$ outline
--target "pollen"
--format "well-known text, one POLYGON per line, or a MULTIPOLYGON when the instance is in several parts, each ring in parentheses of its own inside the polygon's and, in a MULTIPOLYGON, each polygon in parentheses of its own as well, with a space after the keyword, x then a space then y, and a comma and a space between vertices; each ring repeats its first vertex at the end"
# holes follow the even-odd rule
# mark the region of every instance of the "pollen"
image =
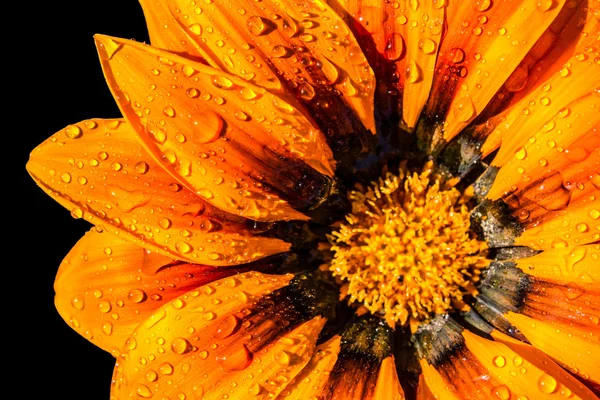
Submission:
POLYGON ((381 317, 392 327, 429 319, 436 315, 465 307, 464 296, 476 294, 475 283, 479 280, 480 272, 489 262, 487 258, 487 245, 474 237, 470 230, 468 196, 451 187, 442 186, 440 177, 433 174, 432 164, 428 163, 420 172, 409 172, 405 164, 401 165, 397 175, 387 172, 380 178, 366 187, 359 185, 348 194, 353 209, 329 236, 333 258, 328 268, 342 283, 342 296, 352 304, 363 306, 372 313, 381 317))

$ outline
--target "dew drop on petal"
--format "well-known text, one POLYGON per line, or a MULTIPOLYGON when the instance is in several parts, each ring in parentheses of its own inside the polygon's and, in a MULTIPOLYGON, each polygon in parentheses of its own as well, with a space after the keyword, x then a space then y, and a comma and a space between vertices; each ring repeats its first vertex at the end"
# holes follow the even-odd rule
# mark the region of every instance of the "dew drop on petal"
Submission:
POLYGON ((539 390, 543 393, 548 394, 554 393, 557 388, 557 382, 554 377, 551 376, 547 374, 542 374, 538 380, 538 386, 539 390))
POLYGON ((179 337, 180 338, 175 338, 171 343, 171 348, 173 352, 180 355, 185 354, 189 352, 194 348, 191 344, 187 339, 179 337))

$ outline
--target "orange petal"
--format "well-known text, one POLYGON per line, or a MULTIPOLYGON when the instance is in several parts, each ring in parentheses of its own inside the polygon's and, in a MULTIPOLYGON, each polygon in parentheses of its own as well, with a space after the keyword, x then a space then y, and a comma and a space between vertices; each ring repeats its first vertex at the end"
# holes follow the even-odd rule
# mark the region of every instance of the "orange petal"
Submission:
POLYGON ((553 362, 540 351, 526 344, 510 338, 497 332, 491 333, 496 341, 486 339, 454 324, 452 336, 439 337, 438 340, 450 340, 448 346, 438 347, 420 360, 425 381, 435 398, 452 399, 497 399, 504 400, 520 398, 537 399, 547 399, 569 397, 585 400, 594 399, 593 394, 580 382, 553 362))
POLYGON ((187 397, 220 398, 225 395, 232 399, 245 398, 249 396, 264 397, 275 396, 284 389, 286 385, 308 362, 314 350, 316 340, 325 320, 319 316, 305 322, 294 317, 288 318, 297 311, 285 308, 294 306, 280 303, 282 299, 265 297, 271 292, 286 285, 291 276, 271 276, 258 273, 247 273, 215 282, 180 297, 183 308, 163 307, 136 329, 126 345, 126 352, 118 360, 113 380, 113 395, 123 397, 136 394, 172 397, 183 395, 187 397), (289 326, 283 325, 286 320, 289 326))
MULTIPOLYGON (((59 313, 76 331, 101 348, 118 356, 126 339, 136 327, 157 309, 192 289, 202 285, 240 272, 239 268, 219 268, 176 262, 171 259, 132 244, 118 237, 92 229, 72 249, 62 262, 57 275, 55 285, 55 304, 59 313)), ((259 267, 255 263, 244 267, 245 270, 259 267)), ((170 305, 176 308, 180 304, 175 300, 170 305)))
MULTIPOLYGON (((419 378, 416 396, 416 400, 436 400, 433 394, 427 385, 425 376, 422 373, 419 378)), ((430 384, 433 385, 435 384, 432 379, 429 380, 430 384)), ((432 367, 426 364, 430 370, 432 367)), ((430 378, 431 378, 431 371, 430 373, 430 378)))
POLYGON ((400 384, 397 373, 393 354, 383 360, 380 368, 374 393, 373 392, 372 400, 405 400, 404 392, 400 384))
POLYGON ((509 204, 525 231, 517 243, 529 243, 536 248, 547 248, 554 246, 588 243, 599 239, 598 229, 595 225, 594 210, 598 210, 600 178, 600 131, 600 98, 590 93, 570 104, 551 119, 521 147, 514 150, 514 155, 500 168, 493 184, 486 196, 493 200, 502 198, 509 204), (562 225, 568 215, 567 224, 562 225))
POLYGON ((127 40, 98 36, 96 40, 106 78, 123 113, 135 129, 151 154, 174 176, 209 202, 228 212, 263 221, 298 219, 307 219, 281 198, 289 199, 297 207, 310 207, 323 196, 329 185, 328 179, 312 168, 328 175, 333 173, 330 163, 331 153, 321 132, 291 104, 265 90, 240 79, 207 66, 159 49, 127 40))
POLYGON ((337 361, 340 348, 341 337, 337 335, 317 347, 313 356, 307 366, 293 379, 284 392, 280 395, 279 399, 292 400, 302 400, 316 398, 321 395, 335 364, 337 361))
POLYGON ((562 12, 569 20, 564 29, 551 27, 545 34, 552 40, 557 36, 554 43, 540 43, 541 47, 548 49, 540 61, 532 65, 521 65, 515 73, 521 71, 520 81, 526 80, 523 84, 514 81, 512 91, 523 89, 511 101, 509 108, 489 121, 476 128, 476 135, 483 137, 488 136, 481 149, 482 157, 486 157, 499 147, 502 142, 502 147, 492 163, 496 166, 502 166, 512 157, 517 149, 526 145, 532 133, 549 126, 545 125, 563 109, 592 90, 600 84, 600 70, 593 60, 595 56, 588 53, 597 47, 599 21, 594 15, 599 11, 596 3, 587 1, 579 5, 568 1, 562 12))
MULTIPOLYGON (((515 245, 522 245, 537 249, 544 249, 582 245, 600 240, 600 226, 598 222, 600 206, 600 173, 592 172, 590 181, 568 190, 569 182, 564 182, 559 173, 550 176, 543 180, 523 194, 526 200, 533 202, 532 206, 538 210, 540 214, 533 225, 525 224, 525 231, 515 241, 515 245)), ((599 150, 596 155, 600 156, 599 150)))
POLYGON ((509 337, 495 330, 492 335, 497 341, 489 340, 465 330, 462 333, 465 340, 465 347, 471 352, 486 371, 497 380, 497 385, 492 389, 491 397, 505 400, 522 396, 532 399, 560 399, 566 397, 576 399, 589 400, 594 399, 594 394, 575 378, 552 361, 538 349, 509 337))
POLYGON ((184 28, 179 25, 177 21, 171 14, 166 1, 152 0, 154 1, 140 0, 149 34, 151 44, 155 47, 162 48, 174 53, 180 54, 192 59, 202 62, 202 52, 199 46, 184 28))
MULTIPOLYGON (((327 116, 327 110, 323 109, 329 102, 334 110, 337 100, 334 91, 339 91, 345 103, 360 119, 366 128, 375 133, 372 104, 375 82, 373 73, 357 45, 355 38, 343 21, 325 2, 317 0, 301 3, 287 0, 283 1, 266 0, 259 3, 247 2, 233 4, 222 0, 201 4, 177 0, 168 5, 172 15, 180 26, 195 40, 203 55, 212 66, 245 79, 280 95, 286 91, 287 84, 296 90, 300 99, 306 102, 314 115, 327 116)), ((327 117, 343 125, 347 124, 342 115, 332 115, 330 111, 327 117)))
POLYGON ((149 156, 139 143, 131 126, 122 120, 87 120, 58 132, 35 149, 27 166, 29 172, 40 186, 52 197, 68 209, 74 218, 83 218, 133 243, 171 258, 210 265, 233 265, 247 262, 287 250, 290 246, 279 240, 252 236, 243 220, 223 213, 180 185, 149 156))
POLYGON ((433 138, 433 146, 439 145, 441 139, 448 141, 454 137, 478 115, 479 115, 553 21, 563 6, 564 1, 493 2, 489 0, 479 0, 475 2, 450 2, 447 7, 447 34, 442 42, 438 58, 432 92, 425 113, 434 121, 439 120, 439 116, 444 118, 443 133, 439 127, 433 138))
POLYGON ((355 33, 370 63, 375 69, 380 80, 385 83, 392 78, 397 80, 392 84, 403 94, 402 105, 402 115, 405 126, 413 129, 428 98, 434 75, 434 68, 443 30, 445 1, 424 2, 410 1, 384 2, 376 0, 357 1, 343 0, 335 3, 334 8, 344 17, 355 33))
POLYGON ((580 292, 577 288, 590 289, 597 287, 596 282, 600 281, 600 248, 600 244, 597 243, 573 247, 575 248, 567 247, 551 249, 546 250, 534 256, 515 260, 516 265, 524 272, 531 276, 544 280, 552 281, 572 287, 573 294, 580 292))
POLYGON ((524 334, 534 347, 544 352, 565 368, 572 372, 596 383, 600 382, 600 371, 598 367, 600 363, 600 345, 598 339, 598 330, 594 333, 589 330, 548 321, 542 321, 520 314, 510 312, 506 314, 506 318, 524 334))
MULTIPOLYGON (((595 95, 590 92, 573 102, 546 121, 541 129, 529 136, 528 140, 521 146, 514 149, 512 157, 502 163, 494 183, 485 197, 494 200, 507 194, 526 190, 536 183, 558 172, 565 180, 573 186, 584 184, 590 180, 591 172, 600 170, 600 96, 595 95)), ((503 147, 511 145, 507 142, 503 147)))
POLYGON ((458 400, 462 399, 457 392, 455 394, 454 388, 448 385, 445 380, 435 367, 431 365, 423 358, 420 362, 423 374, 423 381, 427 386, 429 391, 434 399, 454 400, 458 400))

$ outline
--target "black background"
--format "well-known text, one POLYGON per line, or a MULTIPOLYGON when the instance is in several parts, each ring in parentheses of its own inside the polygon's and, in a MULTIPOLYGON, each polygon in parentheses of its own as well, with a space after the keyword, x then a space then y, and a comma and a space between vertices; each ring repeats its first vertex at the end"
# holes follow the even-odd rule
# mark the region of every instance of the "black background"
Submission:
POLYGON ((8 154, 10 177, 18 176, 17 193, 10 186, 3 190, 5 204, 12 204, 7 215, 9 243, 4 242, 5 265, 3 269, 9 273, 9 278, 4 280, 10 291, 3 303, 9 310, 9 318, 3 321, 3 358, 10 371, 11 380, 3 379, 5 387, 11 387, 18 392, 3 398, 41 399, 97 399, 108 400, 114 359, 111 355, 97 348, 72 330, 60 317, 53 305, 53 282, 58 267, 63 257, 90 226, 85 221, 71 219, 69 213, 38 188, 25 171, 25 165, 31 150, 48 137, 69 124, 93 117, 109 118, 119 117, 120 113, 104 81, 92 36, 99 33, 147 42, 148 36, 141 8, 136 0, 59 1, 22 2, 17 12, 3 11, 3 24, 13 24, 9 34, 2 39, 7 54, 3 54, 4 86, 11 95, 2 97, 10 102, 9 132, 3 133, 11 138, 8 154))

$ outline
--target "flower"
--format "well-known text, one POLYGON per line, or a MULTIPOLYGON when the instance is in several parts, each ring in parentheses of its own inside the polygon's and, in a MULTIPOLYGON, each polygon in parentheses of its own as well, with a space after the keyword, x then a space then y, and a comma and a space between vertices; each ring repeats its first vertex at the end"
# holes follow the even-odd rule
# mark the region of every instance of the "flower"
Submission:
POLYGON ((74 216, 95 224, 63 260, 55 285, 57 310, 76 331, 117 358, 111 394, 115 398, 341 398, 345 399, 460 398, 594 398, 600 382, 598 259, 600 251, 600 178, 598 5, 582 1, 490 2, 368 2, 308 0, 304 2, 142 1, 153 46, 105 36, 95 37, 105 77, 125 118, 83 121, 61 130, 33 151, 28 169, 35 181, 74 216))

